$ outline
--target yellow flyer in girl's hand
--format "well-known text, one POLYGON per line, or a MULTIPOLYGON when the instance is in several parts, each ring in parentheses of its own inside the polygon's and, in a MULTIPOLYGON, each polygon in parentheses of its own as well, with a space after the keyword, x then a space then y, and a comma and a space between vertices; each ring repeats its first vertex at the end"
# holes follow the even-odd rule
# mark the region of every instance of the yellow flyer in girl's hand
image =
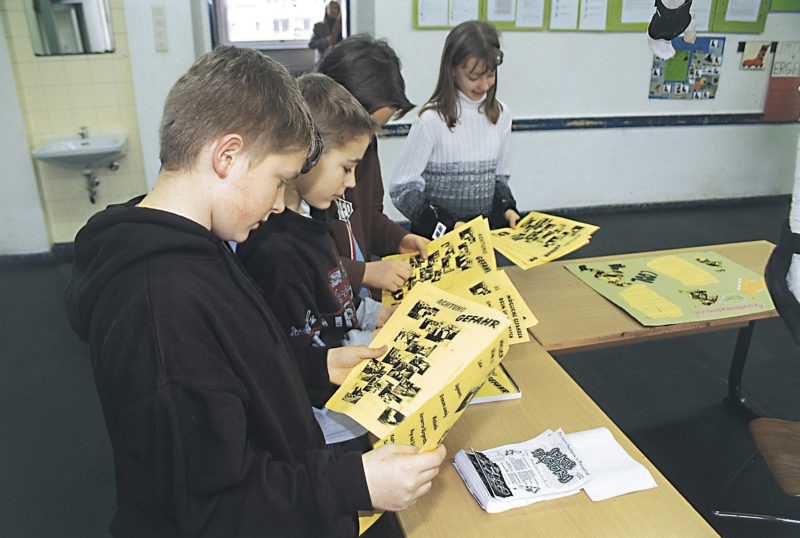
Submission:
POLYGON ((494 248, 514 263, 524 269, 548 262, 570 253, 587 244, 598 227, 593 225, 551 215, 535 212, 531 212, 518 222, 515 229, 505 228, 491 231, 494 248))

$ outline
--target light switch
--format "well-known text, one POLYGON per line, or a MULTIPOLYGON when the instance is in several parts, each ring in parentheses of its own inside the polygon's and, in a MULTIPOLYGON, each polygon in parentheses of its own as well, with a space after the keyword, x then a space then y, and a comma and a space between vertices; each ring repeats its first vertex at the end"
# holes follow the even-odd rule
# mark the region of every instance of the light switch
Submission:
POLYGON ((166 15, 164 6, 160 4, 152 4, 151 6, 153 25, 153 29, 155 49, 156 52, 168 52, 168 43, 167 32, 166 15))

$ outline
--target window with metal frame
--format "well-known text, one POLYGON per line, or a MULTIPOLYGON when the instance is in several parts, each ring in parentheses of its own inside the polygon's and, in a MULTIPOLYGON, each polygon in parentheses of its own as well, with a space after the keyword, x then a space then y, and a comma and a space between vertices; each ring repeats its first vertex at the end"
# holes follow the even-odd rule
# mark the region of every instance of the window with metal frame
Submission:
MULTIPOLYGON (((212 22, 215 45, 232 45, 262 50, 307 48, 315 23, 323 21, 325 10, 329 0, 212 0, 212 22)), ((349 0, 339 0, 342 19, 342 37, 349 35, 349 0)))

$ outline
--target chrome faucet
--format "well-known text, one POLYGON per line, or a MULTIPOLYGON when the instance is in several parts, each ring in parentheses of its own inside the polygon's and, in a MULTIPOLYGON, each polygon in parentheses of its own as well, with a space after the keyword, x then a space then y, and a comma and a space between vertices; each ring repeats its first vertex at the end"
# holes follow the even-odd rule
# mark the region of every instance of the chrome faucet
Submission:
POLYGON ((86 126, 81 126, 78 132, 78 133, 81 138, 82 139, 86 139, 88 136, 88 127, 86 126))

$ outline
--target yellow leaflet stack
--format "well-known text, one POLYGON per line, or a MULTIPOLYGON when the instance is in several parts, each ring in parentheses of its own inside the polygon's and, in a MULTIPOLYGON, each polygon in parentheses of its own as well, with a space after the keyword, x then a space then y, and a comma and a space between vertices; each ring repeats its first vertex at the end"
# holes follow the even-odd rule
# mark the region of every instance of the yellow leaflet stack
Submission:
POLYGON ((453 288, 448 291, 464 298, 479 302, 504 313, 511 323, 508 329, 508 345, 529 341, 530 338, 527 329, 537 324, 538 321, 523 299, 521 295, 503 270, 497 270, 487 274, 459 288, 453 288))
POLYGON ((429 282, 439 288, 448 290, 461 287, 481 276, 497 269, 488 222, 484 217, 478 217, 428 244, 428 257, 425 261, 418 255, 404 254, 389 256, 383 259, 400 259, 409 263, 412 268, 412 274, 401 289, 392 293, 384 291, 382 301, 386 305, 399 304, 413 287, 422 282, 429 282))
POLYGON ((497 270, 488 222, 484 217, 478 217, 428 244, 428 259, 424 260, 418 255, 398 255, 388 257, 406 260, 412 267, 412 274, 402 289, 392 293, 384 291, 382 302, 387 305, 398 305, 414 286, 422 282, 428 282, 436 287, 486 305, 504 313, 512 323, 508 329, 508 345, 530 341, 527 329, 538 322, 518 291, 503 270, 497 270))
POLYGON ((558 258, 576 250, 585 245, 590 241, 592 233, 599 228, 596 226, 542 213, 531 212, 518 222, 515 229, 504 228, 491 231, 492 242, 495 249, 521 268, 526 269, 558 258))

